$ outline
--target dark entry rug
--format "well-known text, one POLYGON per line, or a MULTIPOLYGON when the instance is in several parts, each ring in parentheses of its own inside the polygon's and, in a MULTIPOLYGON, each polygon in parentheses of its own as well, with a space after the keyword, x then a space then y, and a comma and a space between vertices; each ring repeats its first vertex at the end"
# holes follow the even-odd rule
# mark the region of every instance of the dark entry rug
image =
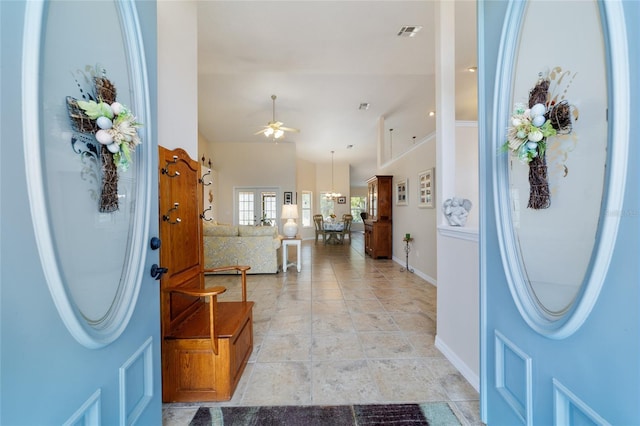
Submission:
POLYGON ((282 425, 291 426, 364 426, 391 425, 396 426, 420 425, 443 426, 453 425, 457 426, 461 424, 446 403, 428 403, 422 404, 361 405, 339 406, 271 406, 249 407, 200 407, 191 421, 189 426, 278 426, 282 425))

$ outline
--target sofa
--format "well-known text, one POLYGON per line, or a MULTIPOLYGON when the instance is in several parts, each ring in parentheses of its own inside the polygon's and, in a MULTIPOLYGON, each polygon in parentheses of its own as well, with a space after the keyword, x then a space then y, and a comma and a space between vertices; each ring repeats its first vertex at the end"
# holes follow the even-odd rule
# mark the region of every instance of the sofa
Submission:
POLYGON ((204 255, 204 268, 208 269, 217 267, 235 265, 246 265, 251 266, 249 274, 277 273, 281 257, 281 238, 278 234, 278 228, 269 226, 253 226, 243 225, 237 226, 213 224, 206 221, 203 225, 204 255))

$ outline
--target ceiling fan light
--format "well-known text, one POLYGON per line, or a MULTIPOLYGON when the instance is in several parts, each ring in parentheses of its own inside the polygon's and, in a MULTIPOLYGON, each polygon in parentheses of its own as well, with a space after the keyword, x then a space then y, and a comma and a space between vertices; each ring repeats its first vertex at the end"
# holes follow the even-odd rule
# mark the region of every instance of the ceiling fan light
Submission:
POLYGON ((264 135, 267 137, 271 136, 274 132, 274 130, 270 127, 266 129, 265 128, 264 135))
POLYGON ((283 136, 284 132, 280 129, 279 129, 275 131, 274 137, 277 139, 283 136))

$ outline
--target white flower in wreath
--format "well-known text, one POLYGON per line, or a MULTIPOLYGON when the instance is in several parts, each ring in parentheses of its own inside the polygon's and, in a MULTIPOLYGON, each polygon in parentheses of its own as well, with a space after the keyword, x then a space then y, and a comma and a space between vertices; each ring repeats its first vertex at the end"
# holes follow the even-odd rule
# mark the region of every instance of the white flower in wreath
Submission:
POLYGON ((101 129, 96 131, 95 136, 96 140, 101 144, 106 145, 108 150, 114 154, 114 163, 125 172, 130 167, 131 159, 131 152, 135 147, 141 143, 137 130, 142 125, 136 121, 135 116, 124 106, 117 102, 115 102, 110 105, 104 102, 86 101, 78 101, 78 105, 90 119, 96 120, 96 124, 101 129))

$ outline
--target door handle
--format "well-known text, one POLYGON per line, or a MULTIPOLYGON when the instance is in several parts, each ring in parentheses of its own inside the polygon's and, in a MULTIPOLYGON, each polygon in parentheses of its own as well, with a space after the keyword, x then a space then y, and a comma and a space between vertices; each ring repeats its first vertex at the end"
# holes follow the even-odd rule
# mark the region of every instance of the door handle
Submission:
POLYGON ((151 238, 150 243, 150 247, 152 250, 156 250, 160 248, 161 244, 161 242, 160 238, 154 236, 154 237, 151 238))
POLYGON ((153 264, 150 271, 151 277, 155 278, 156 280, 160 280, 163 274, 167 273, 169 269, 165 267, 161 267, 156 264, 153 264))

